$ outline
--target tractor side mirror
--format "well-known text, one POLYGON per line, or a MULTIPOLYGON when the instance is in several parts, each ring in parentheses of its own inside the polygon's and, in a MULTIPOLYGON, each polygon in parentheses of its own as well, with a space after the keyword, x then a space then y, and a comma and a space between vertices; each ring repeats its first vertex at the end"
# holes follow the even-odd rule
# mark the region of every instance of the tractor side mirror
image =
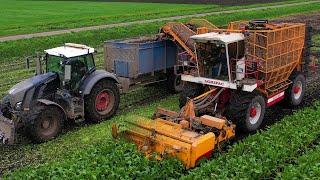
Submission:
POLYGON ((65 67, 64 80, 66 82, 67 82, 71 80, 71 65, 67 65, 66 63, 65 67))

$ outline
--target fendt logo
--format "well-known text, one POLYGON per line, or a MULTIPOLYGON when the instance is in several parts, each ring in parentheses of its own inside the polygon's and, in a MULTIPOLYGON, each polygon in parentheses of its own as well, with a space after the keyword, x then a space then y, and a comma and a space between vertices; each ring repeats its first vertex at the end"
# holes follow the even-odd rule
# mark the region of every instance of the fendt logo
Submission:
POLYGON ((205 82, 206 83, 213 85, 222 86, 224 86, 224 83, 220 81, 210 80, 206 79, 205 82))

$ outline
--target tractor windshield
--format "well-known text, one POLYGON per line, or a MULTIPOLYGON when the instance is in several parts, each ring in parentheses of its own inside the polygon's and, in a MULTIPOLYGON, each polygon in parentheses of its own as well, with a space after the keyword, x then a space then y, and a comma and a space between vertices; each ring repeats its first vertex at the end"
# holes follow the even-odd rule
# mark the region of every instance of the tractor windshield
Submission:
POLYGON ((63 65, 64 66, 62 62, 63 62, 63 58, 58 56, 48 55, 47 54, 46 65, 46 72, 54 72, 58 73, 59 76, 61 80, 62 79, 64 75, 64 69, 63 65))

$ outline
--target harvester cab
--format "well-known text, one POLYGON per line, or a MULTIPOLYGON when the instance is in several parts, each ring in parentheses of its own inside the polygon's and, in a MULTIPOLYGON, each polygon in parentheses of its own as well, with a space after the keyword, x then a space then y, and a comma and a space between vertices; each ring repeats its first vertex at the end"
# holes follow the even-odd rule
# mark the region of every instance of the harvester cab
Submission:
POLYGON ((90 47, 79 44, 67 43, 63 46, 45 50, 45 56, 36 59, 36 75, 13 86, 5 96, 0 105, 0 140, 5 144, 14 144, 16 132, 20 129, 25 129, 26 135, 36 142, 43 142, 56 137, 61 131, 64 121, 81 121, 86 120, 94 122, 99 122, 114 115, 118 107, 120 98, 118 84, 118 80, 114 74, 101 70, 96 70, 93 57, 94 49, 90 47), (41 68, 44 62, 46 68, 41 68))
POLYGON ((189 72, 182 74, 182 80, 189 82, 199 83, 207 85, 212 85, 218 87, 233 89, 238 89, 240 86, 242 91, 252 92, 257 86, 256 78, 254 76, 258 69, 246 69, 248 63, 245 58, 245 35, 242 33, 214 32, 191 36, 190 38, 194 40, 196 44, 195 43, 196 60, 192 62, 188 61, 182 63, 183 72, 189 72), (251 80, 249 76, 245 76, 249 73, 253 75, 251 80))

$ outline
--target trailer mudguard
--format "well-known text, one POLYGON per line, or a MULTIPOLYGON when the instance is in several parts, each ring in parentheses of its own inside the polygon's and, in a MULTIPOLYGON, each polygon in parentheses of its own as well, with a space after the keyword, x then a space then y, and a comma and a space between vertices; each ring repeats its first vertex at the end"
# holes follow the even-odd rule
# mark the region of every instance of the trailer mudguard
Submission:
POLYGON ((99 81, 103 79, 110 79, 114 80, 117 84, 121 84, 120 83, 118 79, 115 74, 102 70, 96 70, 86 78, 80 87, 80 92, 81 90, 83 94, 86 95, 90 94, 91 90, 95 84, 99 81))

